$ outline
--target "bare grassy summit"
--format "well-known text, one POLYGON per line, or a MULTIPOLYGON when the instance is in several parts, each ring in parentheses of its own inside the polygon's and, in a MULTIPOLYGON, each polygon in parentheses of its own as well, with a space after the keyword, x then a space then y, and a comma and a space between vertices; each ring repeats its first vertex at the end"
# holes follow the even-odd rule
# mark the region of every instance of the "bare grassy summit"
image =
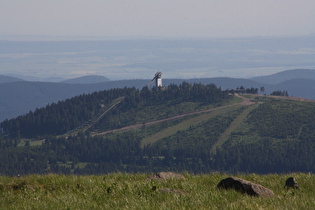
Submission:
POLYGON ((259 197, 241 193, 234 190, 221 190, 217 189, 217 184, 223 179, 230 176, 226 174, 221 174, 217 173, 200 175, 184 174, 185 179, 167 179, 163 181, 152 179, 147 179, 148 174, 138 174, 116 173, 114 174, 92 176, 70 176, 50 174, 48 175, 33 175, 17 177, 0 176, 0 209, 313 209, 315 202, 315 178, 314 174, 297 173, 293 174, 271 174, 267 175, 247 174, 239 174, 237 177, 263 186, 273 191, 275 196, 269 197, 259 197), (299 189, 282 187, 288 177, 294 177, 299 183, 299 189))

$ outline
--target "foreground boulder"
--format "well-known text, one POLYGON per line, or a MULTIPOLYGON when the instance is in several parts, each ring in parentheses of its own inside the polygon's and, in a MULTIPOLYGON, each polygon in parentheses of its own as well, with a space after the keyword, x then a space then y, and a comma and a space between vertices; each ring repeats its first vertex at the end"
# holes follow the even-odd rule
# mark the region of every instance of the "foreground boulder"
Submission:
POLYGON ((274 196, 274 195, 273 191, 261 185, 250 182, 246 180, 235 177, 230 177, 220 181, 220 182, 217 186, 217 188, 222 189, 233 189, 239 192, 253 196, 266 197, 274 196))
POLYGON ((172 179, 184 179, 184 176, 183 175, 172 172, 159 172, 155 174, 152 176, 148 178, 150 179, 163 180, 172 179))
POLYGON ((286 180, 285 185, 285 187, 288 188, 292 188, 299 189, 299 186, 297 182, 294 177, 290 177, 286 180))

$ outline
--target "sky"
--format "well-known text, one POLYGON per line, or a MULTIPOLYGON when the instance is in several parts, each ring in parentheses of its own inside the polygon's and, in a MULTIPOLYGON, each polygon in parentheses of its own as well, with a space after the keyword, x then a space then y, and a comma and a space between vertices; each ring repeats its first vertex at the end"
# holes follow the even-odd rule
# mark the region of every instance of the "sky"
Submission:
POLYGON ((315 0, 309 0, 0 0, 0 36, 74 36, 121 37, 234 37, 262 36, 305 35, 315 34, 315 0))

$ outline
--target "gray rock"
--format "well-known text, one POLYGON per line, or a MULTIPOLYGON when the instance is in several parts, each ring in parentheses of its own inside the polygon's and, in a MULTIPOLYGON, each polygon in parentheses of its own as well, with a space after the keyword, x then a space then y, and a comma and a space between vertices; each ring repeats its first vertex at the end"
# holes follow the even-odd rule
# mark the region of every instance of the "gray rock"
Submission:
POLYGON ((264 197, 269 197, 274 196, 274 195, 273 191, 261 185, 253 183, 249 181, 235 177, 229 177, 227 178, 220 181, 220 182, 217 186, 218 189, 233 189, 239 192, 253 196, 264 197))

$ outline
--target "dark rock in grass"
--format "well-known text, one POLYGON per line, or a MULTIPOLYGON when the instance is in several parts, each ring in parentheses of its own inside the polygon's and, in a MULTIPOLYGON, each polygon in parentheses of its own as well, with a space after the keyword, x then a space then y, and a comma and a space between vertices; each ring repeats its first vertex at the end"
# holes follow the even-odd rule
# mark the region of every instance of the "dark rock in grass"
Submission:
POLYGON ((274 192, 269 189, 261 185, 250 182, 246 180, 241 179, 236 177, 230 177, 220 181, 220 182, 217 186, 217 188, 222 189, 233 189, 239 192, 253 196, 266 197, 274 196, 274 192))
POLYGON ((184 176, 183 175, 172 172, 159 172, 155 174, 152 176, 148 178, 150 179, 163 180, 172 179, 184 179, 184 176))
POLYGON ((286 180, 285 185, 285 187, 288 188, 292 188, 299 189, 299 186, 297 182, 294 177, 290 177, 286 180))

